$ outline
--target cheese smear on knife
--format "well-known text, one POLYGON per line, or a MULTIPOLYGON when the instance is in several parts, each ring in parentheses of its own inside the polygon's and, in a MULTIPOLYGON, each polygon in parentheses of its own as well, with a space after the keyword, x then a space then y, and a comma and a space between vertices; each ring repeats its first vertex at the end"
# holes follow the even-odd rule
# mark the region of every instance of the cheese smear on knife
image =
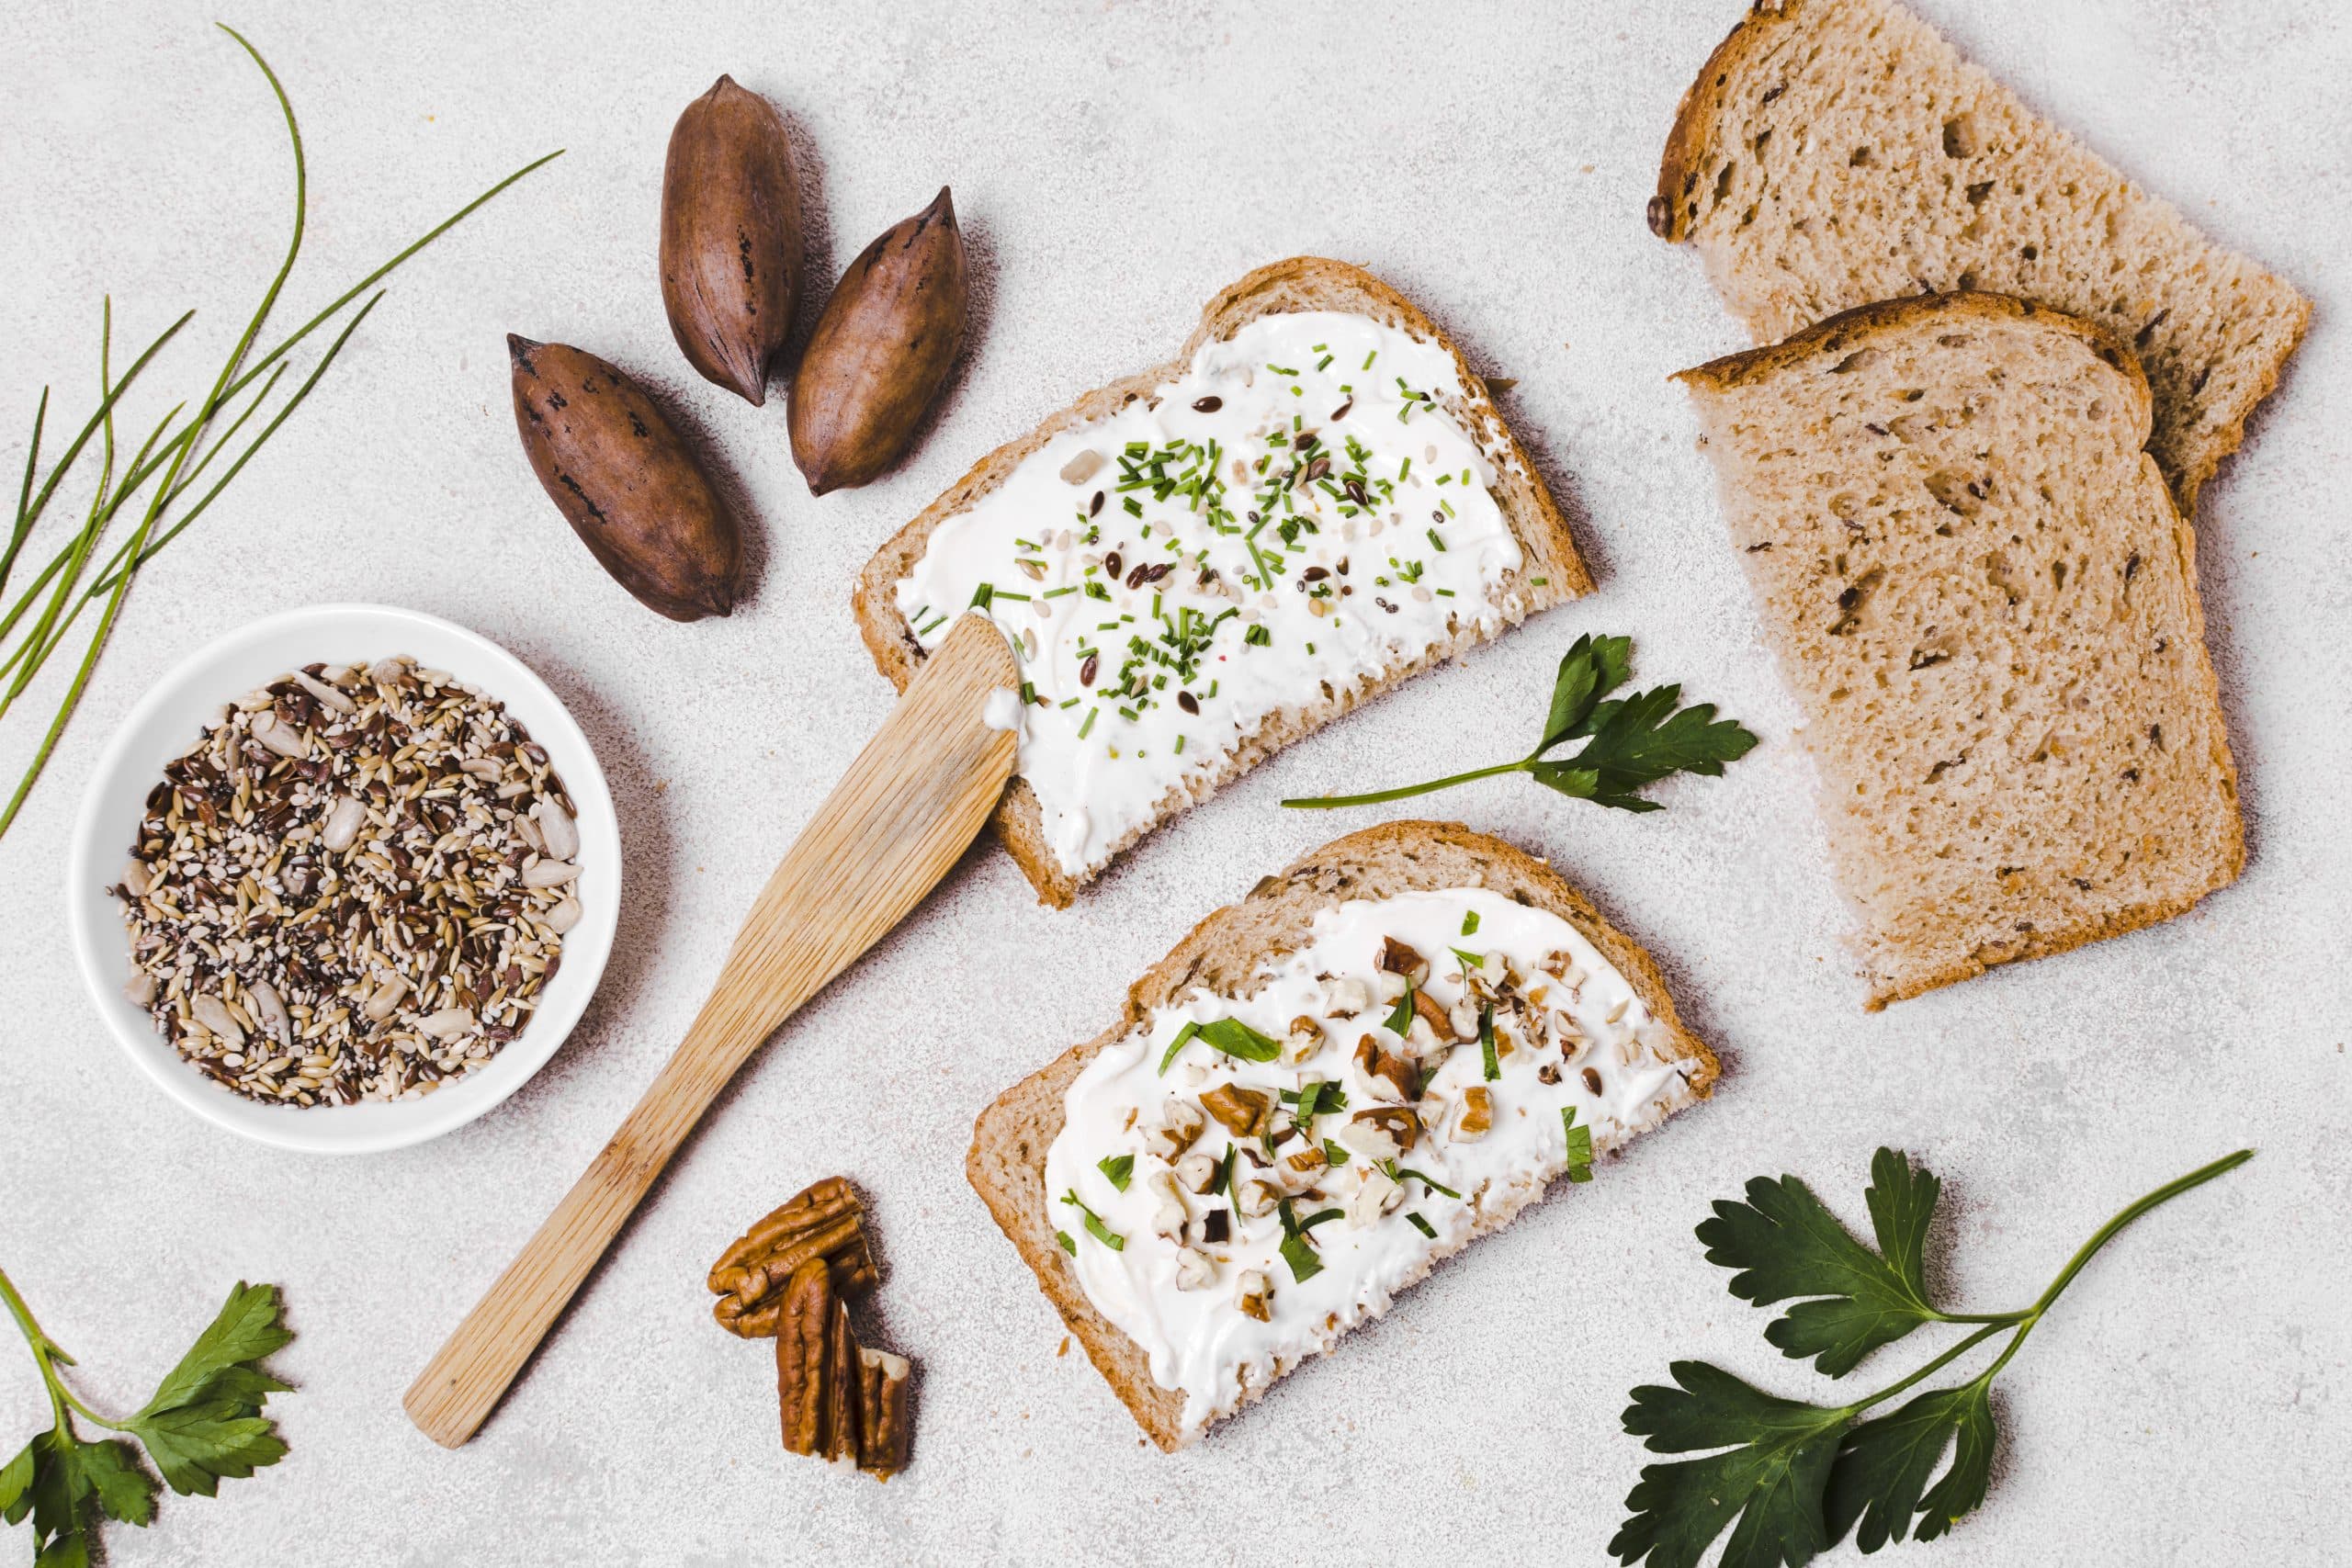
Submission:
POLYGON ((1522 554, 1490 491, 1494 466, 1450 412, 1467 397, 1451 354, 1363 316, 1315 310, 1264 316, 1198 351, 1184 374, 1104 420, 1057 434, 968 510, 941 523, 911 572, 895 586, 897 605, 928 651, 967 607, 983 607, 1014 641, 1024 685, 1017 771, 1036 794, 1052 854, 1067 874, 1095 871, 1177 797, 1220 775, 1230 755, 1271 720, 1412 664, 1464 629, 1495 630, 1507 616, 1503 585, 1522 554))
POLYGON ((1617 970, 1567 920, 1486 889, 1465 887, 1346 902, 1317 914, 1305 945, 1263 965, 1249 997, 1228 999, 1198 988, 1090 1060, 1066 1091, 1064 1125, 1046 1156, 1046 1198, 1073 1272, 1095 1308, 1146 1351, 1155 1382, 1185 1395, 1182 1427, 1193 1434, 1304 1356, 1325 1348, 1476 1233, 1506 1222, 1562 1172, 1582 1180, 1592 1156, 1656 1124, 1694 1099, 1668 1033, 1617 970))

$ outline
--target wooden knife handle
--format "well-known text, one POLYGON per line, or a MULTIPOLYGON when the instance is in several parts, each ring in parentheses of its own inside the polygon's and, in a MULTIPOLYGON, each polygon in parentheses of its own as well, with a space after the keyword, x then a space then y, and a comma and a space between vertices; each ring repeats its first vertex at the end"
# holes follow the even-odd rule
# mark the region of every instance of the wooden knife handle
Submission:
POLYGON ((622 1126, 418 1376, 402 1401, 411 1420, 433 1440, 455 1449, 481 1427, 718 1092, 782 1021, 901 920, 968 847, 1010 778, 1017 751, 1013 734, 983 722, 988 696, 1018 682, 1008 642, 984 616, 965 615, 771 874, 738 936, 711 994, 678 1048, 622 1126))

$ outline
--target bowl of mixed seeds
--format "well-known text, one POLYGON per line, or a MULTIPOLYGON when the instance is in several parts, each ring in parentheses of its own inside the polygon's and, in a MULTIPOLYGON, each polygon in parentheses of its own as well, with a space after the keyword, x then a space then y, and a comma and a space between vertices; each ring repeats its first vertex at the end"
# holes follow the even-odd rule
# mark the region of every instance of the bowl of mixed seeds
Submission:
POLYGON ((69 910, 85 979, 117 1040, 169 1095, 209 1120, 266 1143, 314 1152, 368 1152, 414 1144, 473 1119, 508 1096, 553 1054, 589 1002, 611 944, 622 880, 616 819, 594 754, 560 702, 525 665, 483 637, 438 618, 389 607, 329 604, 261 621, 203 649, 148 693, 114 739, 84 801, 70 862, 69 910))

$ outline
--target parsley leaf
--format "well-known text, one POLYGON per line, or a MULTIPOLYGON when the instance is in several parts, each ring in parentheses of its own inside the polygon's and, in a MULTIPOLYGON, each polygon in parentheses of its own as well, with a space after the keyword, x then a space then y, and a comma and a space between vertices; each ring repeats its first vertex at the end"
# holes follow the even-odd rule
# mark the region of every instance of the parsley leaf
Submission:
POLYGON ((1950 1314, 1928 1305, 1919 1259, 1940 1184, 1898 1151, 1879 1150, 1868 1196, 1880 1251, 1862 1247, 1795 1178, 1749 1182, 1747 1203, 1720 1202, 1700 1231, 1711 1260, 1734 1269, 1733 1292, 1762 1304, 1793 1296, 1810 1298, 1771 1325, 1767 1335, 1790 1356, 1815 1356, 1824 1371, 1845 1371, 1869 1349, 1928 1322, 1980 1325, 1907 1376, 1846 1405, 1822 1406, 1773 1396, 1706 1362, 1673 1362, 1674 1384, 1636 1387, 1622 1421, 1654 1451, 1702 1456, 1646 1466, 1625 1502, 1630 1513, 1608 1548, 1622 1562, 1657 1568, 1693 1568, 1724 1532, 1723 1568, 1799 1568, 1851 1531, 1864 1553, 1900 1540, 1934 1540, 1985 1500, 1997 1433, 1989 1386, 2089 1258, 2143 1213, 2251 1159, 2245 1149, 2172 1181, 2128 1206, 2095 1233, 2032 1305, 2007 1313, 1950 1314), (2008 1345, 1968 1382, 1917 1393, 1887 1415, 1861 1418, 1997 1336, 2008 1345))
POLYGON ((1117 1191, 1125 1192, 1129 1185, 1135 1156, 1131 1154, 1105 1157, 1098 1163, 1098 1168, 1117 1191))
POLYGON ((1711 1542, 1737 1518, 1724 1562, 1771 1568, 1782 1562, 1800 1566, 1832 1542, 1823 1519, 1821 1501, 1849 1411, 1778 1399, 1707 1363, 1678 1360, 1669 1370, 1679 1388, 1648 1384, 1635 1389, 1622 1422, 1653 1451, 1677 1453, 1732 1447, 1710 1457, 1647 1466, 1626 1502, 1634 1513, 1610 1542, 1609 1551, 1628 1563, 1645 1558, 1650 1568, 1693 1568, 1711 1542))
POLYGON ((1342 1216, 1342 1211, 1337 1208, 1322 1210, 1302 1220, 1295 1214, 1292 1198, 1280 1199, 1278 1209, 1284 1237, 1280 1246, 1280 1254, 1291 1269, 1295 1282, 1304 1283, 1325 1268, 1306 1235, 1313 1226, 1342 1216))
POLYGON ((1830 1540, 1840 1540, 1859 1524, 1856 1543, 1866 1553, 1904 1537, 1915 1515, 1920 1515, 1912 1539, 1930 1540, 1983 1501, 1988 1485, 1996 1429, 1987 1377, 1918 1395, 1887 1416, 1863 1422, 1848 1432, 1832 1472, 1823 1505, 1830 1540), (1929 1477, 1955 1436, 1959 1438, 1956 1457, 1942 1479, 1922 1497, 1929 1477))
POLYGON ((1564 1106, 1562 1111, 1566 1152, 1566 1174, 1571 1183, 1589 1182, 1592 1179, 1592 1163, 1594 1153, 1590 1127, 1577 1124, 1575 1106, 1564 1106))
POLYGON ((1623 699, 1603 700, 1631 676, 1631 641, 1626 637, 1579 637, 1560 662, 1543 733, 1533 750, 1521 759, 1415 784, 1360 795, 1284 799, 1285 807, 1323 808, 1377 804, 1415 796, 1481 778, 1522 772, 1562 795, 1627 811, 1645 812, 1661 808, 1638 794, 1644 787, 1679 772, 1719 777, 1724 764, 1752 750, 1758 738, 1733 720, 1718 719, 1712 703, 1681 708, 1679 684, 1657 687, 1623 699), (1577 739, 1585 743, 1570 756, 1548 754, 1577 739))
POLYGON ((42 1331, 6 1275, 0 1273, 0 1296, 29 1346, 50 1394, 56 1421, 0 1468, 0 1521, 12 1525, 31 1519, 36 1560, 44 1568, 90 1563, 100 1522, 108 1519, 144 1527, 153 1518, 157 1485, 131 1443, 114 1437, 87 1442, 74 1429, 74 1416, 138 1439, 164 1482, 177 1493, 213 1495, 221 1477, 242 1478, 283 1458, 288 1450, 262 1409, 268 1396, 290 1387, 263 1370, 259 1362, 293 1338, 282 1323, 282 1302, 276 1286, 238 1284, 214 1319, 136 1416, 118 1423, 94 1413, 67 1391, 59 1371, 73 1359, 42 1331))
POLYGON ((1880 1251, 1861 1244, 1794 1176, 1750 1180, 1745 1202, 1716 1201, 1713 1216, 1696 1230, 1710 1262, 1736 1270, 1728 1287, 1734 1295, 1759 1305, 1804 1297, 1766 1329, 1766 1338, 1792 1359, 1814 1358, 1818 1371, 1842 1377, 1871 1351, 1903 1337, 1926 1323, 1946 1321, 1928 1299, 1924 1279, 1925 1239, 1941 1189, 1938 1179, 1893 1149, 1880 1149, 1873 1162, 1871 1185, 1865 1194, 1880 1251))

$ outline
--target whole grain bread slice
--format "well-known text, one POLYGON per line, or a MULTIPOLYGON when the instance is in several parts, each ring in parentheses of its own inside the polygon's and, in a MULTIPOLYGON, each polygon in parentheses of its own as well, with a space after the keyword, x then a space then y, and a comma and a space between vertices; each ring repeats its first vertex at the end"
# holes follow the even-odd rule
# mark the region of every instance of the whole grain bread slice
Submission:
MULTIPOLYGON (((989 493, 1027 457, 1064 431, 1104 419, 1181 374, 1202 344, 1226 339, 1261 317, 1289 311, 1333 310, 1364 316, 1444 348, 1454 360, 1469 401, 1446 410, 1476 442, 1496 468, 1495 498, 1522 552, 1522 564, 1503 583, 1504 628, 1531 614, 1589 592, 1593 585, 1556 502, 1459 348, 1418 308, 1371 273, 1345 262, 1301 255, 1258 268, 1219 294, 1204 309, 1199 324, 1172 360, 1086 393, 1065 410, 982 458, 871 557, 855 584, 852 603, 861 635, 879 671, 903 692, 922 657, 918 639, 896 604, 895 586, 921 559, 936 527, 989 493)), ((1333 690, 1272 718, 1220 762, 1170 789, 1144 826, 1113 847, 1114 855, 1293 741, 1302 739, 1376 693, 1487 640, 1474 623, 1457 619, 1449 635, 1387 678, 1333 690)), ((1048 844, 1035 791, 1016 775, 994 815, 994 830, 1046 905, 1067 907, 1083 880, 1062 871, 1048 844)))
POLYGON ((1694 396, 1730 526, 1782 671, 1806 716, 1836 873, 1861 920, 1858 942, 1872 1010, 2006 962, 2046 955, 2175 916, 2236 877, 2245 859, 2234 772, 2204 639, 2193 539, 2147 452, 2152 394, 2132 354, 2090 322, 2000 295, 1963 294, 1886 301, 1836 316, 1781 343, 1680 373, 1694 396))
POLYGON ((1772 343, 1841 310, 1912 293, 1984 288, 2031 299, 2094 321, 2136 348, 2155 399, 2152 449, 2184 513, 2193 515, 2197 490, 2240 442, 2248 414, 2271 389, 2306 327, 2310 304, 2290 283, 2200 234, 2170 205, 2139 188, 1963 57, 1925 22, 1892 0, 1758 0, 1686 91, 1663 154, 1649 222, 1662 237, 1697 245, 1718 291, 1759 343, 1772 343))
MULTIPOLYGON (((1183 1395, 1154 1382, 1143 1349, 1094 1309, 1058 1247, 1044 1177, 1047 1151, 1061 1130, 1068 1087, 1090 1059, 1142 1023, 1153 1010, 1203 987, 1226 997, 1249 994, 1264 962, 1305 944, 1317 913, 1348 900, 1380 898, 1415 890, 1481 886, 1566 919, 1623 976, 1664 1030, 1694 1099, 1707 1098, 1720 1070, 1713 1052, 1680 1023, 1663 977, 1650 954, 1604 919, 1588 899, 1546 864, 1506 842, 1452 823, 1409 820, 1376 826, 1336 840, 1258 884, 1245 899, 1213 912, 1130 987, 1125 1009, 1102 1034, 1075 1046, 1001 1095, 978 1118, 967 1168, 968 1179, 1087 1354, 1148 1436, 1165 1451, 1184 1446, 1183 1395)), ((1470 1240, 1509 1224, 1518 1207, 1484 1210, 1470 1240)), ((1272 1382, 1243 1390, 1243 1405, 1261 1397, 1272 1382)), ((1614 1146, 1600 1134, 1596 1149, 1614 1146)))

